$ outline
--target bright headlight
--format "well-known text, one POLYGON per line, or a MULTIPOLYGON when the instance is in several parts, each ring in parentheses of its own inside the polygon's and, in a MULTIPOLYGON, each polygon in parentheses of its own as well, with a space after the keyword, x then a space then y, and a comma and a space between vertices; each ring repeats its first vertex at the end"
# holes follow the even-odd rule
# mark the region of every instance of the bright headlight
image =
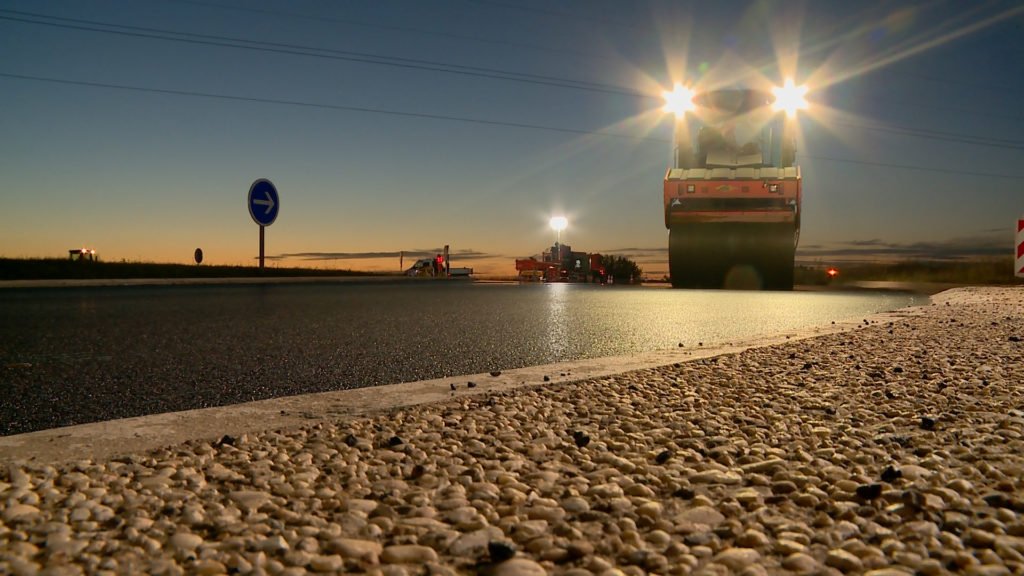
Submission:
POLYGON ((665 102, 663 109, 667 112, 675 114, 677 116, 682 116, 687 112, 695 109, 695 105, 693 101, 695 94, 693 90, 678 83, 674 85, 673 90, 663 92, 663 98, 665 102))
POLYGON ((776 87, 772 89, 775 99, 773 106, 774 111, 785 111, 788 116, 795 116, 797 110, 803 110, 808 108, 808 104, 805 97, 808 90, 807 86, 795 86, 793 79, 787 79, 782 87, 776 87))

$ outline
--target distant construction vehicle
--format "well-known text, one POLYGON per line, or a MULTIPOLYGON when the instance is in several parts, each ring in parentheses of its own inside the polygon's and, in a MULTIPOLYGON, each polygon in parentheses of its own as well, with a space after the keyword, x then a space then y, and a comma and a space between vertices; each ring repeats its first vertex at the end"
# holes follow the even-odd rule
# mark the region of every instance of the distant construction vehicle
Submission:
POLYGON ((584 252, 574 252, 569 245, 557 243, 550 249, 544 252, 539 261, 535 258, 516 259, 516 268, 519 280, 529 282, 595 282, 604 283, 607 277, 601 254, 588 254, 584 252))
POLYGON ((464 278, 470 277, 474 272, 472 268, 464 267, 450 267, 448 262, 444 260, 443 255, 438 255, 432 258, 425 258, 417 260, 412 266, 404 271, 405 275, 410 276, 433 277, 464 278))
POLYGON ((73 261, 95 261, 99 259, 95 249, 83 248, 76 248, 74 249, 69 249, 69 259, 73 261))
POLYGON ((801 224, 802 178, 796 162, 796 109, 807 107, 803 99, 804 90, 789 83, 770 92, 751 89, 725 89, 695 92, 679 86, 667 98, 666 108, 676 113, 674 163, 663 178, 664 223, 669 232, 669 271, 673 288, 721 288, 738 287, 792 290, 794 281, 794 260, 801 224))

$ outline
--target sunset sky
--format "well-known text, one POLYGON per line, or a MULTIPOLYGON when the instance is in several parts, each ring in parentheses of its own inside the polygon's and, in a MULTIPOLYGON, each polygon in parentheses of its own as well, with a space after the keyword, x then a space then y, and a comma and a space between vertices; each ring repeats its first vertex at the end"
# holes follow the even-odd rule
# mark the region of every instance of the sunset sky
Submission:
POLYGON ((246 193, 255 178, 269 178, 281 193, 280 217, 267 231, 267 253, 279 265, 398 270, 398 257, 452 245, 454 264, 493 274, 514 274, 514 258, 538 254, 555 240, 547 219, 563 213, 570 221, 561 239, 576 249, 633 256, 652 275, 666 271, 661 182, 670 159, 672 121, 661 109, 661 93, 675 82, 741 84, 757 78, 779 82, 790 75, 810 86, 811 109, 800 120, 805 202, 799 259, 947 257, 1010 253, 1015 222, 1024 209, 1024 6, 1018 1, 844 1, 772 2, 635 0, 0 0, 0 257, 59 257, 75 246, 94 247, 105 260, 189 262, 198 246, 211 264, 253 264, 259 235, 246 207, 246 193))

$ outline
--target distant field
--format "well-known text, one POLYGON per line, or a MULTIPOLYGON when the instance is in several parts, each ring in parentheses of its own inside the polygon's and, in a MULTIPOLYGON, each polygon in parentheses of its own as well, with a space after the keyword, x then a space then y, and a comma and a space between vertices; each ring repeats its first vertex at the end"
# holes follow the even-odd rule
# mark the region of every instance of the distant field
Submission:
MULTIPOLYGON (((834 279, 830 279, 826 272, 830 266, 823 264, 797 264, 794 276, 795 284, 799 286, 836 286, 864 282, 893 282, 911 284, 997 285, 1024 284, 1024 279, 1015 278, 1013 272, 1013 260, 1009 258, 990 258, 971 261, 921 261, 836 263, 838 274, 834 279)), ((654 284, 667 283, 669 278, 652 278, 645 278, 644 283, 654 284)))
MULTIPOLYGON (((350 277, 392 275, 384 272, 365 272, 348 270, 289 267, 268 267, 261 271, 255 266, 225 266, 132 262, 74 261, 62 259, 22 259, 0 258, 0 280, 24 280, 200 278, 305 277, 350 277)), ((887 263, 848 263, 837 266, 840 274, 830 282, 825 272, 827 267, 823 265, 798 265, 794 276, 797 285, 840 285, 853 282, 876 281, 973 285, 1000 285, 1024 283, 1013 276, 1013 260, 1001 259, 955 262, 928 261, 887 263)))
MULTIPOLYGON (((880 281, 918 283, 933 283, 975 285, 1000 285, 1022 283, 1013 274, 1013 260, 1009 258, 1000 258, 969 261, 924 261, 881 263, 852 263, 837 265, 838 275, 831 283, 836 284, 865 281, 880 281)), ((797 266, 796 283, 806 285, 824 285, 830 283, 826 274, 827 266, 797 266)))
POLYGON ((0 258, 0 280, 55 280, 78 279, 197 278, 289 277, 311 276, 338 277, 383 275, 377 273, 330 269, 268 267, 261 270, 254 266, 219 266, 130 262, 74 261, 62 259, 16 259, 0 258))

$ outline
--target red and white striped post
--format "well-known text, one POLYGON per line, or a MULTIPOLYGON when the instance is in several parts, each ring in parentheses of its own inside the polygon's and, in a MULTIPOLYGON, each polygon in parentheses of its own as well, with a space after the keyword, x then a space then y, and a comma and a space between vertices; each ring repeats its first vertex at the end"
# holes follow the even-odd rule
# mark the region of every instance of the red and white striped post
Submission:
POLYGON ((1015 276, 1019 278, 1024 278, 1024 214, 1018 220, 1017 224, 1016 245, 1015 276))

